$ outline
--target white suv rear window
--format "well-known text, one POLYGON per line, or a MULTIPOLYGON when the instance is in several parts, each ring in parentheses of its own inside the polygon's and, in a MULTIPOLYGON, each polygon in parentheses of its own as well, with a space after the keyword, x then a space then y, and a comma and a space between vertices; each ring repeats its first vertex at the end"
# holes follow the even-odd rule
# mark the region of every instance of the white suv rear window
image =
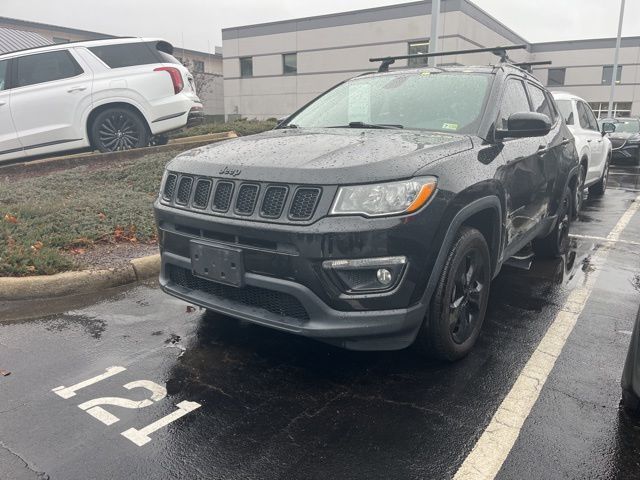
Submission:
POLYGON ((111 68, 118 68, 159 63, 164 63, 153 46, 148 43, 139 43, 133 43, 97 46, 88 49, 111 68))

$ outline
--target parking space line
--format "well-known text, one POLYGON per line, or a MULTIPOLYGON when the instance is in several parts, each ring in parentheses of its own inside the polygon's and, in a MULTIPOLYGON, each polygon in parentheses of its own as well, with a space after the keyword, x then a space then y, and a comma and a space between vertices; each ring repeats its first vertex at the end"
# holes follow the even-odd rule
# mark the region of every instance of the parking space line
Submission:
POLYGON ((570 238, 593 240, 601 242, 612 243, 619 243, 637 246, 640 246, 640 242, 633 241, 620 239, 612 240, 604 237, 585 235, 574 234, 570 234, 570 238))
POLYGON ((453 480, 489 480, 495 478, 516 442, 523 426, 539 396, 548 378, 592 291, 600 272, 608 257, 611 247, 615 243, 640 207, 640 196, 638 196, 606 238, 603 247, 594 255, 592 262, 596 268, 594 272, 586 277, 583 285, 573 290, 548 329, 545 335, 516 380, 513 386, 498 408, 489 424, 455 475, 453 480))

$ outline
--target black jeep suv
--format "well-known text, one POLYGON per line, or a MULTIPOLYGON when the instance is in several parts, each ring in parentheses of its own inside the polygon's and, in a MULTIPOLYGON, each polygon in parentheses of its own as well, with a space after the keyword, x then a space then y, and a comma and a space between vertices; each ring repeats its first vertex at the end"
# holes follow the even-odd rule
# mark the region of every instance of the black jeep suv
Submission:
POLYGON ((362 75, 337 85, 289 117, 272 131, 195 149, 178 155, 167 167, 155 207, 162 257, 161 287, 165 292, 203 307, 236 318, 357 350, 398 350, 411 344, 442 359, 455 360, 465 355, 476 341, 484 319, 491 282, 505 262, 532 243, 536 253, 559 256, 567 246, 571 207, 578 163, 573 137, 559 115, 551 95, 532 75, 508 63, 492 66, 406 69, 362 75))

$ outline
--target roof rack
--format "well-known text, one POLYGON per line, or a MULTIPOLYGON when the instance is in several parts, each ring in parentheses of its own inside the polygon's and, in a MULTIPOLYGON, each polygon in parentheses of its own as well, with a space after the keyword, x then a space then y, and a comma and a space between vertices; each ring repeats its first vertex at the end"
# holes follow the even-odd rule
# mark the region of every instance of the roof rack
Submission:
POLYGON ((553 61, 538 61, 534 62, 524 62, 516 63, 512 64, 512 65, 520 68, 530 73, 532 73, 532 68, 530 68, 534 66, 545 65, 551 65, 553 61))
POLYGON ((489 52, 500 57, 500 62, 505 62, 510 61, 506 51, 521 49, 526 49, 527 45, 521 44, 523 45, 514 45, 462 50, 409 55, 384 57, 378 58, 370 58, 369 62, 382 62, 377 72, 387 72, 391 64, 395 63, 396 60, 400 60, 418 58, 426 58, 442 56, 457 55, 477 53, 484 53, 489 52))

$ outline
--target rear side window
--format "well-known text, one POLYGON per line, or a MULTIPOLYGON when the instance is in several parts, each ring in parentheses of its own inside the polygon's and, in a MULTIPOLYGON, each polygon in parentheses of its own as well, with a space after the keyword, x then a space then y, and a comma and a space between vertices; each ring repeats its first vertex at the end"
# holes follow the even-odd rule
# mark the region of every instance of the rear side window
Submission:
POLYGON ((0 61, 0 91, 4 90, 5 89, 7 84, 6 79, 7 72, 8 60, 2 60, 4 61, 0 61))
POLYGON ((152 44, 137 42, 133 43, 110 45, 105 45, 88 48, 90 51, 111 68, 118 68, 159 63, 165 63, 170 60, 162 59, 157 51, 152 44))
POLYGON ((569 100, 557 100, 556 103, 561 115, 564 119, 567 125, 575 125, 574 111, 573 113, 572 102, 569 100))
POLYGON ((579 119, 580 125, 583 129, 592 130, 598 131, 598 127, 597 122, 594 115, 589 107, 583 102, 579 101, 577 104, 577 108, 579 119))
POLYGON ((512 78, 511 78, 506 81, 504 96, 503 97, 497 124, 497 128, 507 130, 507 122, 510 115, 521 112, 529 112, 530 108, 524 85, 522 81, 512 78))
POLYGON ((547 97, 541 89, 529 83, 529 89, 533 111, 547 115, 553 121, 553 115, 552 110, 547 97))
POLYGON ((63 50, 19 57, 15 59, 16 71, 15 80, 16 78, 15 87, 21 87, 49 82, 74 77, 82 73, 82 69, 68 50, 63 50))

